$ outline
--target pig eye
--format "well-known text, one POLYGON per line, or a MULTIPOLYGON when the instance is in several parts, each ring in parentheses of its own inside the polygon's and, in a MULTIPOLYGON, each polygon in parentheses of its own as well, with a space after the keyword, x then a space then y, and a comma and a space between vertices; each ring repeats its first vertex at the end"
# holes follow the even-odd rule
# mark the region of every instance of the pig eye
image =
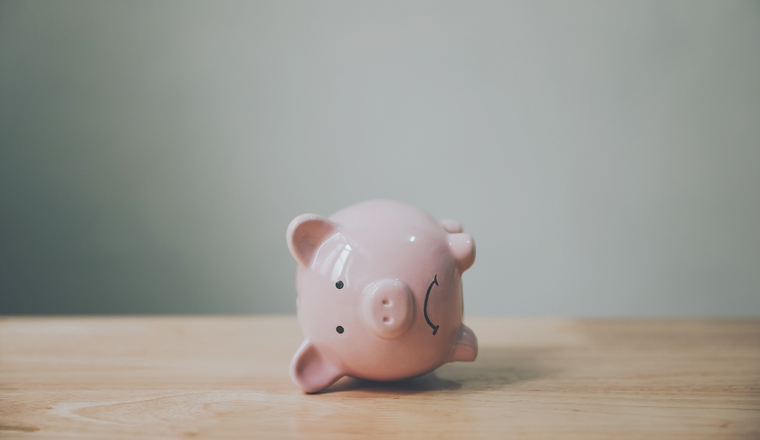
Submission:
POLYGON ((344 287, 344 283, 342 281, 338 281, 335 285, 337 289, 342 289, 344 287))
POLYGON ((344 332, 344 328, 342 326, 338 326, 336 329, 336 331, 340 334, 342 334, 344 332))

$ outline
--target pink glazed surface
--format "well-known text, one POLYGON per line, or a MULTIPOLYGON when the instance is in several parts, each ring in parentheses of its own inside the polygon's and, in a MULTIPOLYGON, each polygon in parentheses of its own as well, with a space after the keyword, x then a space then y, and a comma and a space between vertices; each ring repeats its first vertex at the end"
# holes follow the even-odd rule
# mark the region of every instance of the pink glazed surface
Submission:
POLYGON ((475 249, 472 237, 462 232, 458 222, 449 219, 438 222, 416 207, 390 200, 373 200, 348 207, 327 218, 314 214, 303 214, 292 221, 287 232, 288 247, 298 263, 296 279, 298 317, 305 339, 291 362, 290 372, 294 383, 307 392, 319 392, 344 375, 379 381, 392 381, 421 375, 451 361, 473 361, 477 355, 477 341, 473 332, 462 324, 463 304, 461 274, 474 263, 475 249))

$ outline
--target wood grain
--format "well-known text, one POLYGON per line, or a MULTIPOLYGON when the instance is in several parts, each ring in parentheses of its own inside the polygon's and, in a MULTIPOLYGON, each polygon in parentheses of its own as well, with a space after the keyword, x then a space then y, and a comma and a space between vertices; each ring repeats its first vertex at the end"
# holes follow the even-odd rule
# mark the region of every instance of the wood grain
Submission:
POLYGON ((0 321, 0 437, 24 439, 45 438, 242 438, 299 437, 335 439, 382 437, 477 438, 684 438, 760 438, 760 320, 579 320, 482 318, 467 320, 480 339, 480 354, 477 362, 450 364, 414 380, 387 384, 345 378, 320 395, 305 395, 293 386, 288 377, 288 362, 302 339, 295 317, 79 317, 75 318, 5 318, 0 321))

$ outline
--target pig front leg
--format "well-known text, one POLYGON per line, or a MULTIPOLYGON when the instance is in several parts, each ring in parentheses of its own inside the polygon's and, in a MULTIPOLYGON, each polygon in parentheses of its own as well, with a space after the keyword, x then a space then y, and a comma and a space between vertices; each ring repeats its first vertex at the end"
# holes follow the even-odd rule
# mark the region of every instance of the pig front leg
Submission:
POLYGON ((477 339, 474 333, 470 328, 463 324, 460 327, 459 335, 450 355, 450 362, 460 361, 465 362, 471 362, 475 360, 477 356, 478 348, 477 339))

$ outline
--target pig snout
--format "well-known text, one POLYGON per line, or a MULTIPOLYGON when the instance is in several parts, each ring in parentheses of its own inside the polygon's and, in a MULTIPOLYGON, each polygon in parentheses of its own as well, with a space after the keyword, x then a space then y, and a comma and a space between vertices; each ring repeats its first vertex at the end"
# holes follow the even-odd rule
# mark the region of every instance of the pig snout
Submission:
POLYGON ((385 279, 371 284, 366 288, 363 309, 363 314, 366 325, 378 336, 389 339, 401 335, 411 324, 414 313, 414 302, 412 294, 404 283, 395 279, 385 279))

